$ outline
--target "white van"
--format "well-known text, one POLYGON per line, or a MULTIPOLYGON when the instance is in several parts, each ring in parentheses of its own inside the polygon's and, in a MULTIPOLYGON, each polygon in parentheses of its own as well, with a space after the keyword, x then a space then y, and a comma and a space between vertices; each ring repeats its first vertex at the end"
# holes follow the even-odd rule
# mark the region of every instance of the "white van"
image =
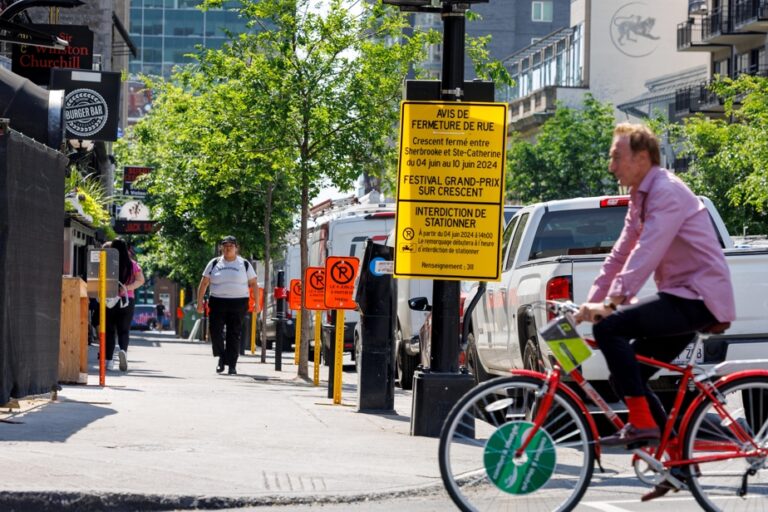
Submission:
MULTIPOLYGON (((330 209, 314 219, 314 226, 308 238, 309 266, 325 266, 326 259, 330 256, 347 256, 356 257, 362 262, 366 242, 369 238, 379 243, 384 243, 389 233, 395 226, 395 205, 391 203, 354 204, 340 209, 330 209)), ((359 311, 347 310, 344 316, 344 350, 354 354, 354 328, 359 319, 359 311)), ((335 311, 326 311, 323 322, 323 344, 326 361, 331 361, 330 341, 335 334, 335 311)))
MULTIPOLYGON (((395 343, 395 353, 397 373, 397 380, 403 390, 412 389, 413 378, 415 370, 420 363, 419 348, 419 332, 428 315, 427 311, 410 310, 408 302, 411 298, 425 297, 431 302, 433 282, 431 279, 415 279, 401 278, 395 280, 397 295, 395 343)), ((386 245, 394 248, 395 240, 395 233, 392 229, 386 241, 386 245)))

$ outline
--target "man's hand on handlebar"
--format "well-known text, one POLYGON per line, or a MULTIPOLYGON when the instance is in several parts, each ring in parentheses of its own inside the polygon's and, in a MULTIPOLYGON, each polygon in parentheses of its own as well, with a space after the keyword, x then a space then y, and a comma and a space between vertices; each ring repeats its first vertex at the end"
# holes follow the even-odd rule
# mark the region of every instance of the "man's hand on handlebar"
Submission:
POLYGON ((584 303, 579 307, 579 311, 574 316, 574 320, 578 323, 585 321, 587 322, 596 323, 614 312, 614 310, 606 306, 600 302, 594 302, 590 303, 584 303))

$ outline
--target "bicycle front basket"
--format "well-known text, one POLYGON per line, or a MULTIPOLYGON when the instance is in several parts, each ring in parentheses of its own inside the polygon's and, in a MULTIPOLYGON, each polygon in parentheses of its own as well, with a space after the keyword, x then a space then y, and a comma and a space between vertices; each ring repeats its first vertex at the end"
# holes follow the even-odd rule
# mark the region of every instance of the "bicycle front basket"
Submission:
POLYGON ((578 333, 575 325, 569 316, 559 315, 551 321, 542 329, 538 331, 549 347, 552 354, 566 373, 570 373, 585 361, 592 355, 592 351, 578 333))

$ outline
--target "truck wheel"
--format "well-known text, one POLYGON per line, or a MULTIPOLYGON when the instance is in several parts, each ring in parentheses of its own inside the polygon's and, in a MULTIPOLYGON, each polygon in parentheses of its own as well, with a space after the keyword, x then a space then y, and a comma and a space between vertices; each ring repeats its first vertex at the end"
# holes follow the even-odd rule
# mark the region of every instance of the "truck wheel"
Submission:
POLYGON ((405 351, 401 344, 397 360, 397 370, 401 387, 404 390, 411 390, 413 387, 413 383, 414 375, 417 363, 417 357, 408 355, 405 351))
POLYGON ((541 372, 543 371, 543 365, 541 359, 541 354, 538 345, 534 339, 529 339, 526 343, 523 355, 523 364, 525 369, 541 372))
POLYGON ((467 339, 467 363, 469 371, 473 375, 475 382, 475 386, 491 378, 489 374, 483 368, 478 356, 474 335, 470 332, 467 339))

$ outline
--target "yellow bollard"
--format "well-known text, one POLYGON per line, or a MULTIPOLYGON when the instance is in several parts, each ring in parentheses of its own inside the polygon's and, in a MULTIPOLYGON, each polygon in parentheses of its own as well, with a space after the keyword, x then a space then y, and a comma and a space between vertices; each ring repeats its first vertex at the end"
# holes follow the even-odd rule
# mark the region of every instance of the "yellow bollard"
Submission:
MULTIPOLYGON (((185 290, 182 288, 179 293, 179 311, 183 311, 185 296, 185 290)), ((178 322, 177 331, 177 335, 182 338, 183 334, 183 315, 181 319, 177 317, 177 324, 178 322)))
POLYGON ((341 404, 342 394, 342 367, 343 359, 344 337, 344 309, 338 309, 336 317, 337 319, 336 325, 335 342, 334 369, 333 404, 341 404))
POLYGON ((301 333, 301 324, 302 310, 298 308, 297 313, 297 317, 295 325, 295 349, 294 360, 295 366, 299 364, 300 353, 301 333))
POLYGON ((315 342, 314 355, 314 386, 319 386, 320 381, 319 377, 320 367, 320 353, 322 344, 321 337, 321 331, 322 311, 315 311, 315 331, 314 338, 315 342))
POLYGON ((106 359, 106 286, 107 260, 107 253, 104 249, 100 251, 99 274, 99 356, 99 385, 103 388, 105 385, 106 359))
POLYGON ((254 309, 251 313, 251 354, 253 355, 255 354, 256 340, 256 330, 257 314, 255 306, 254 309))

